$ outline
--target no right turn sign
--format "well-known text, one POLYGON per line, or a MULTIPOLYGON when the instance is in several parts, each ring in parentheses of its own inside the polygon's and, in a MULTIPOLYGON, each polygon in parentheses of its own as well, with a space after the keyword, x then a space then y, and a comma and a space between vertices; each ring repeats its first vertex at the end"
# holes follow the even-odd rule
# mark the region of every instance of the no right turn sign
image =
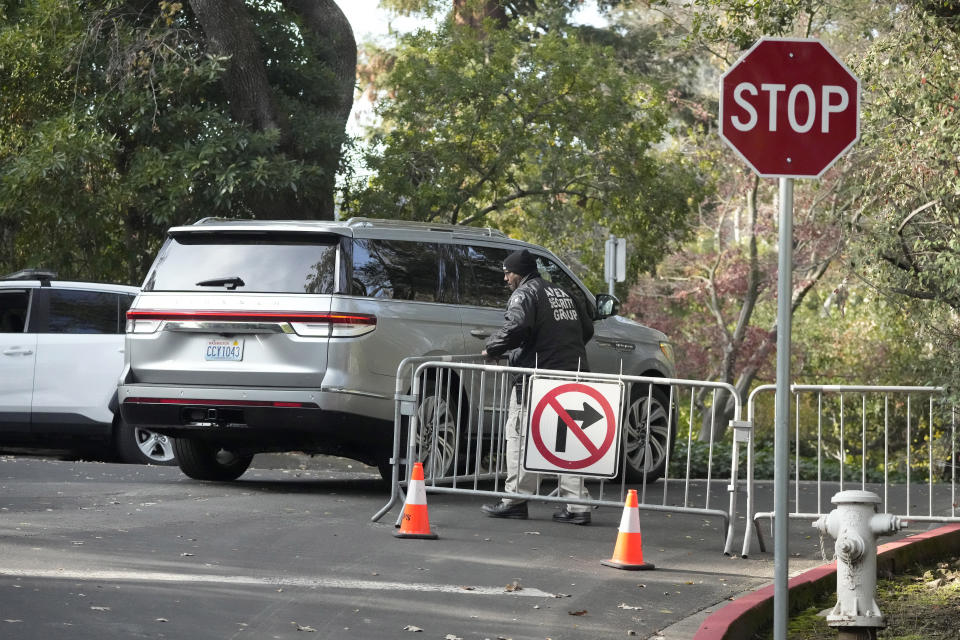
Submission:
POLYGON ((620 429, 619 424, 623 387, 621 383, 603 383, 537 378, 531 379, 531 406, 523 467, 529 471, 569 474, 608 478, 616 475, 619 456, 620 429))

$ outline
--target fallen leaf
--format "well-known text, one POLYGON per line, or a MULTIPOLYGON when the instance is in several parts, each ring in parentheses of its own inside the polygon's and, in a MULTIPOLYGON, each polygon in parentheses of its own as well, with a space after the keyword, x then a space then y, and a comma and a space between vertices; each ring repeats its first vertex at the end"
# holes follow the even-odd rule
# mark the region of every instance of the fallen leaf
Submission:
POLYGON ((628 605, 625 603, 620 603, 617 607, 626 610, 642 610, 642 606, 634 606, 628 605))
POLYGON ((407 625, 404 627, 404 631, 415 632, 421 632, 424 630, 423 629, 413 625, 407 625))
POLYGON ((515 581, 514 583, 509 584, 504 587, 505 591, 509 592, 513 592, 517 591, 522 590, 522 588, 519 583, 515 581))
POLYGON ((586 610, 580 610, 578 611, 568 611, 568 614, 574 616, 584 616, 589 612, 586 610))

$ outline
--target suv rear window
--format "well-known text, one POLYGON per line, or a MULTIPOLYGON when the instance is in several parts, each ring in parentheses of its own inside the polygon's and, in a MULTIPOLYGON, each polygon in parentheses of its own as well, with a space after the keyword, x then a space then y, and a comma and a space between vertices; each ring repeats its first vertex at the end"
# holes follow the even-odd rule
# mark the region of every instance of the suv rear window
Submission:
POLYGON ((337 251, 339 236, 311 234, 218 233, 213 234, 185 234, 170 238, 159 253, 143 286, 144 291, 235 291, 243 293, 291 293, 328 294, 334 292, 337 251), (211 284, 220 278, 224 284, 211 284))

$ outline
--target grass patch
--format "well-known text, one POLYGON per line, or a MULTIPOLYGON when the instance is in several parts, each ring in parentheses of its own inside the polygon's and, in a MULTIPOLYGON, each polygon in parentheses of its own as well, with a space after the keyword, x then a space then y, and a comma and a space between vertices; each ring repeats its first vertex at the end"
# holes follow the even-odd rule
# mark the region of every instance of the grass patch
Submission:
MULTIPOLYGON (((887 622, 887 628, 879 631, 877 638, 887 640, 956 640, 960 633, 960 558, 954 557, 948 561, 929 566, 919 566, 905 573, 877 581, 877 602, 887 622)), ((836 640, 838 630, 827 625, 826 619, 820 613, 833 607, 836 602, 836 593, 832 591, 803 611, 790 618, 788 626, 788 637, 792 640, 836 640)), ((763 629, 754 636, 753 640, 772 640, 772 626, 763 629)))

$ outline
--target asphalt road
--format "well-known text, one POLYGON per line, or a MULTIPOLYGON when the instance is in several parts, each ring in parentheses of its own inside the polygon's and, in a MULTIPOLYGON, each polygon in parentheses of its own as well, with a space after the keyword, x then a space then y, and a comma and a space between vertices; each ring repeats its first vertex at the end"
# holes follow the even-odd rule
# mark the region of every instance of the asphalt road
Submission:
MULTIPOLYGON (((645 559, 658 567, 648 572, 619 571, 599 564, 613 553, 621 511, 608 509, 595 510, 591 527, 552 523, 550 505, 532 505, 530 520, 492 520, 479 513, 480 498, 430 494, 430 521, 440 540, 403 540, 393 537, 395 510, 376 524, 369 519, 387 500, 388 490, 374 469, 338 458, 264 457, 236 483, 202 483, 186 479, 177 468, 62 461, 49 458, 0 455, 0 637, 5 640, 139 638, 204 639, 379 638, 502 639, 683 638, 684 621, 739 594, 768 583, 773 575, 772 553, 758 553, 747 559, 723 557, 720 521, 685 515, 641 512, 645 559)), ((791 572, 819 564, 819 543, 807 528, 793 526, 791 572)), ((717 483, 719 505, 725 505, 722 483, 717 483)))

